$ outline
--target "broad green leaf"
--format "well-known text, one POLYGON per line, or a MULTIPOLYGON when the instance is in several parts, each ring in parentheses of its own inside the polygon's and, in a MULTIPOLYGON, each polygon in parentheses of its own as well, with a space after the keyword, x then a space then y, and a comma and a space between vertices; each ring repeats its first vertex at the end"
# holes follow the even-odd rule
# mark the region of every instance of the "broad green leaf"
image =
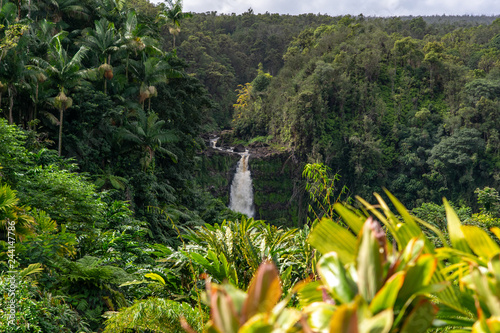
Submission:
POLYGON ((244 321, 258 313, 266 312, 270 312, 272 309, 278 302, 281 297, 281 290, 279 278, 279 274, 274 264, 270 262, 265 262, 260 265, 251 282, 248 291, 248 296, 243 306, 242 315, 243 321, 244 321))
POLYGON ((495 235, 500 241, 500 228, 498 227, 493 227, 490 229, 493 234, 495 234, 495 235))
POLYGON ((159 275, 155 273, 148 273, 144 275, 147 279, 148 278, 155 280, 159 282, 163 285, 165 285, 165 282, 163 278, 159 275))
POLYGON ((381 222, 385 225, 392 236, 393 236, 397 243, 400 247, 405 247, 407 243, 400 239, 400 236, 398 232, 397 227, 396 219, 386 219, 382 213, 378 210, 376 206, 372 205, 362 198, 356 195, 356 199, 362 203, 365 207, 367 209, 381 222))
POLYGON ((405 280, 398 296, 398 301, 404 303, 413 295, 417 293, 431 282, 431 279, 437 267, 437 259, 433 255, 429 254, 424 254, 419 257, 414 266, 409 268, 407 271, 405 280))
POLYGON ((358 215, 353 212, 342 204, 340 203, 335 203, 334 208, 338 214, 342 217, 343 221, 349 226, 356 235, 360 234, 359 233, 362 229, 364 222, 366 218, 358 215))
POLYGON ((268 315, 264 313, 258 313, 252 317, 242 325, 238 332, 239 333, 273 333, 273 326, 269 322, 268 315))
POLYGON ((209 250, 207 254, 207 258, 211 260, 210 261, 209 266, 214 268, 216 272, 220 273, 221 271, 219 259, 217 255, 214 251, 210 250, 209 250))
POLYGON ((389 278, 375 296, 368 307, 373 314, 377 314, 382 311, 386 309, 393 308, 397 298, 399 291, 403 284, 406 272, 397 272, 389 278))
POLYGON ((357 303, 344 304, 338 307, 334 313, 330 320, 330 332, 341 333, 349 333, 358 332, 357 304, 357 303))
POLYGON ((229 296, 221 286, 215 285, 211 286, 210 298, 211 318, 215 327, 222 333, 237 333, 239 328, 239 319, 237 316, 236 310, 230 296, 229 296))
MULTIPOLYGON (((294 326, 300 321, 302 317, 302 313, 296 309, 290 308, 285 308, 280 310, 275 320, 274 325, 281 332, 286 332, 293 331, 294 326)), ((285 302, 288 304, 289 300, 285 302)), ((273 313, 276 312, 274 308, 273 313)), ((277 330, 273 331, 276 332, 277 330)))
POLYGON ((448 231, 452 246, 459 250, 468 253, 472 253, 468 245, 464 234, 461 228, 461 223, 456 213, 444 197, 443 200, 446 212, 447 222, 448 231))
POLYGON ((359 333, 388 333, 391 329, 393 322, 394 314, 392 309, 387 309, 370 318, 364 318, 360 320, 359 327, 359 333))
POLYGON ((496 317, 491 317, 486 320, 486 323, 491 332, 500 332, 500 316, 494 316, 496 317))
MULTIPOLYGON (((393 195, 386 189, 384 189, 384 191, 389 198, 404 221, 409 227, 412 233, 412 237, 418 237, 422 232, 422 231, 418 225, 415 220, 401 202, 393 195)), ((389 207, 385 206, 384 205, 384 209, 390 211, 389 207)))
POLYGON ((300 307, 305 307, 314 303, 323 301, 323 295, 321 281, 314 281, 310 282, 299 283, 300 285, 293 288, 297 291, 300 307))
POLYGON ((488 282, 487 276, 481 273, 480 269, 474 266, 470 274, 470 278, 467 283, 469 288, 475 290, 481 300, 482 299, 484 301, 492 315, 496 316, 500 316, 500 297, 492 291, 488 282))
POLYGON ((315 332, 328 333, 330 325, 330 321, 336 309, 334 305, 322 302, 318 302, 310 305, 302 310, 303 314, 307 315, 307 322, 310 328, 315 332))
POLYGON ((337 252, 337 253, 344 264, 355 262, 355 258, 357 239, 350 231, 329 219, 323 218, 312 230, 308 238, 309 243, 323 254, 330 252, 337 252))
POLYGON ((375 224, 379 223, 370 217, 365 222, 361 236, 360 243, 357 255, 357 269, 359 294, 368 302, 371 301, 382 285, 383 273, 383 263, 385 254, 381 251, 385 251, 384 247, 380 246, 376 233, 373 229, 375 224))
POLYGON ((407 266, 412 266, 417 260, 421 254, 423 250, 425 245, 423 240, 419 238, 412 238, 408 243, 405 248, 399 259, 397 264, 396 271, 406 270, 407 266))
POLYGON ((322 283, 327 287, 328 291, 332 294, 334 298, 342 304, 351 302, 357 293, 357 288, 356 284, 348 274, 338 256, 336 252, 330 252, 322 257, 318 263, 318 274, 320 275, 322 283))
POLYGON ((498 282, 500 283, 500 254, 496 254, 493 258, 492 257, 488 263, 488 267, 489 271, 493 273, 498 282))
POLYGON ((190 253, 189 256, 194 262, 199 264, 202 266, 206 269, 210 267, 211 267, 210 262, 204 257, 198 253, 194 252, 192 253, 190 253))
POLYGON ((400 333, 425 333, 431 325, 434 318, 438 310, 437 306, 433 305, 429 300, 423 300, 418 303, 407 317, 401 329, 400 333))
POLYGON ((237 288, 230 283, 226 283, 222 286, 224 286, 224 290, 226 291, 230 298, 235 310, 237 314, 241 313, 244 303, 247 297, 247 294, 243 291, 237 288))
POLYGON ((479 256, 488 259, 497 254, 500 253, 500 248, 490 237, 486 232, 477 227, 473 226, 462 226, 462 231, 470 248, 479 256))

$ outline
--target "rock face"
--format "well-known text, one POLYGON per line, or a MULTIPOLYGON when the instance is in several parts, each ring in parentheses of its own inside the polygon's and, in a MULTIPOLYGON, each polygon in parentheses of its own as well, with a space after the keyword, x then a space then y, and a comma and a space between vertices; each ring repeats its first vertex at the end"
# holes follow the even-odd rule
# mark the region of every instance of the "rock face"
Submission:
POLYGON ((246 151, 245 147, 241 144, 239 144, 237 145, 233 148, 234 153, 235 152, 240 153, 244 153, 246 151))

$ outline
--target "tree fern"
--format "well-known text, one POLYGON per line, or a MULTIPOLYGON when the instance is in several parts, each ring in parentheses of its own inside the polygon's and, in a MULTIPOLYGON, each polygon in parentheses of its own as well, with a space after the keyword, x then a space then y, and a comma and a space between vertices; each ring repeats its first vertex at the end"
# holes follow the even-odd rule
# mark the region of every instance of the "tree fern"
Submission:
POLYGON ((147 299, 138 301, 133 305, 127 308, 122 309, 118 312, 108 312, 106 314, 109 319, 105 322, 106 327, 103 333, 114 333, 129 332, 129 330, 174 333, 185 333, 180 322, 182 316, 186 320, 188 324, 198 332, 202 332, 202 325, 203 319, 198 311, 187 304, 159 298, 149 298, 147 299))

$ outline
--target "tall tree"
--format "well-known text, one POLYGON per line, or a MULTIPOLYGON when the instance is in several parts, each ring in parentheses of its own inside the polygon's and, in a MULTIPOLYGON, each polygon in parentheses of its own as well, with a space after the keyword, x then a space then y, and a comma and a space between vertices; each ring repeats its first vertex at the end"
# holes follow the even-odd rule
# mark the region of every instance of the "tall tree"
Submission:
POLYGON ((177 137, 172 131, 164 129, 165 121, 159 119, 158 115, 152 112, 148 114, 140 110, 130 117, 134 120, 127 123, 118 133, 118 141, 123 144, 124 151, 135 151, 139 152, 141 165, 146 171, 154 160, 155 152, 158 151, 167 154, 175 162, 177 162, 177 156, 170 151, 163 147, 164 144, 176 141, 177 137))
POLYGON ((111 55, 115 52, 119 50, 119 37, 116 31, 114 24, 103 18, 100 20, 95 22, 95 29, 89 29, 86 31, 83 43, 86 46, 96 54, 99 62, 99 70, 103 76, 104 80, 104 92, 106 95, 107 89, 107 80, 111 80, 113 77, 113 68, 111 65, 111 55))
POLYGON ((182 13, 182 0, 176 0, 175 2, 172 0, 166 0, 165 3, 160 4, 161 10, 157 17, 157 21, 167 25, 169 29, 169 33, 173 35, 173 47, 175 50, 175 44, 176 36, 180 31, 180 23, 184 18, 192 17, 192 13, 182 13))
POLYGON ((46 71, 53 84, 57 86, 59 90, 59 94, 54 99, 53 105, 59 110, 59 133, 58 152, 61 156, 62 146, 62 139, 63 119, 64 111, 72 106, 72 99, 67 95, 71 90, 80 85, 87 71, 81 68, 81 63, 88 49, 83 45, 72 57, 68 55, 67 51, 62 47, 62 40, 66 37, 68 33, 63 31, 54 36, 50 44, 48 61, 38 58, 34 59, 35 63, 46 71))

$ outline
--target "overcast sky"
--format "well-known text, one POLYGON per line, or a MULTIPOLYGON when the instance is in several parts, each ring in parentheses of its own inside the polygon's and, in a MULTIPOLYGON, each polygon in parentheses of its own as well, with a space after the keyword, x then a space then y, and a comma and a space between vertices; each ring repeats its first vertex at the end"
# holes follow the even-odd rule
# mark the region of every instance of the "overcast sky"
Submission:
MULTIPOLYGON (((315 13, 328 14, 333 16, 349 14, 354 15, 362 14, 366 16, 440 15, 461 15, 465 14, 474 15, 493 15, 500 14, 500 0, 494 0, 304 0, 300 1, 294 0, 183 0, 183 11, 201 13, 199 12, 216 11, 220 13, 234 13, 239 14, 251 8, 257 13, 273 13, 288 14, 315 13)), ((154 3, 162 0, 153 0, 154 3)))

